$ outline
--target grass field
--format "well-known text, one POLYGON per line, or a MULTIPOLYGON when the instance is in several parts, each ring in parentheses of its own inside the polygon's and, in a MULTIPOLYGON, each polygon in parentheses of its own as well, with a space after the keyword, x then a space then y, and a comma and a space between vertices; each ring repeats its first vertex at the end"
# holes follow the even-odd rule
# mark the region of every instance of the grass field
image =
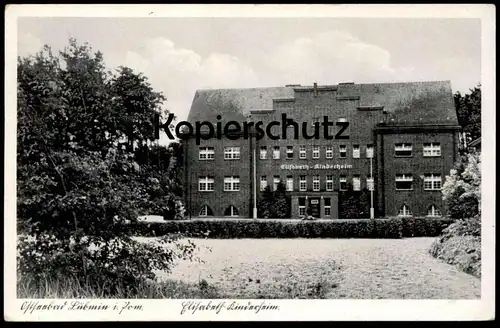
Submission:
POLYGON ((205 281, 228 297, 241 298, 317 298, 342 299, 480 299, 480 280, 434 258, 429 255, 428 250, 434 238, 409 238, 396 240, 370 239, 235 239, 228 240, 208 239, 194 239, 195 243, 202 247, 199 254, 204 263, 180 262, 170 275, 159 271, 159 278, 195 284, 205 281))

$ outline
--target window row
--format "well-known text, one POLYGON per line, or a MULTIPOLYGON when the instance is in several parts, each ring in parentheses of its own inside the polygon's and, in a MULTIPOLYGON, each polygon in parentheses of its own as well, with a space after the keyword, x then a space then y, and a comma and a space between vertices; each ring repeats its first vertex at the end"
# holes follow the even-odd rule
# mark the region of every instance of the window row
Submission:
MULTIPOLYGON (((428 207, 427 212, 427 216, 434 217, 439 217, 442 215, 441 212, 437 206, 433 205, 432 205, 428 207)), ((398 212, 398 216, 403 217, 409 217, 413 216, 413 215, 408 205, 402 205, 398 212)))
MULTIPOLYGON (((305 197, 299 197, 298 200, 299 205, 298 208, 299 216, 305 216, 306 214, 306 204, 307 202, 305 197)), ((323 197, 324 205, 324 215, 326 216, 330 216, 331 214, 331 198, 327 197, 323 197)))
MULTIPOLYGON (((442 184, 441 174, 424 174, 423 185, 425 190, 441 190, 442 184)), ((414 180, 412 174, 397 174, 395 178, 395 184, 396 190, 413 190, 413 186, 414 180)), ((240 180, 239 176, 226 176, 224 179, 224 191, 240 191, 240 180)), ((213 177, 207 176, 199 177, 199 191, 214 191, 214 187, 215 181, 213 177)), ((309 177, 305 175, 298 176, 298 191, 307 191, 309 177)), ((324 182, 325 191, 334 191, 334 175, 326 175, 324 182)), ((321 191, 321 178, 318 174, 312 177, 312 191, 321 191)), ((355 192, 361 190, 361 179, 360 175, 352 175, 352 187, 355 192)), ((340 191, 348 190, 348 177, 340 175, 338 182, 338 187, 340 191)), ((296 190, 293 176, 287 176, 285 183, 287 192, 296 190)), ((260 176, 260 190, 263 191, 268 185, 268 176, 260 176)), ((278 185, 281 181, 281 176, 273 176, 272 183, 272 190, 276 190, 278 185)), ((368 176, 366 179, 366 185, 368 190, 373 190, 374 186, 374 182, 373 178, 368 176)))
MULTIPOLYGON (((298 159, 308 159, 308 152, 311 152, 313 159, 321 159, 321 146, 310 146, 300 145, 298 148, 298 159)), ((333 145, 326 145, 324 151, 324 158, 329 159, 334 158, 334 149, 333 145)), ((286 158, 291 159, 295 158, 296 154, 296 150, 294 146, 286 146, 286 158)), ((347 145, 339 145, 338 150, 338 154, 339 158, 347 158, 347 145)), ((280 146, 272 146, 272 159, 280 159, 281 153, 280 146)), ((267 146, 260 146, 260 159, 264 160, 268 158, 268 150, 267 146)), ((360 158, 360 145, 353 145, 353 153, 352 151, 353 158, 360 158)), ((366 158, 373 158, 373 145, 366 145, 366 158)))
MULTIPOLYGON (((441 156, 441 147, 440 143, 423 143, 423 157, 437 157, 441 156)), ((395 153, 394 153, 396 157, 411 157, 413 154, 413 145, 410 143, 396 143, 395 146, 395 153)))
MULTIPOLYGON (((227 176, 225 177, 224 178, 224 191, 239 191, 240 189, 240 180, 239 176, 227 176)), ((214 191, 215 180, 214 177, 208 176, 204 176, 199 178, 198 186, 198 190, 201 191, 214 191)))
MULTIPOLYGON (((310 151, 313 159, 321 159, 321 146, 313 146, 309 147, 301 144, 298 149, 298 159, 307 159, 310 151)), ((440 143, 423 143, 423 157, 437 157, 441 156, 441 147, 440 143)), ((396 157, 411 157, 413 154, 413 145, 410 143, 396 143, 394 149, 396 157)), ((224 159, 229 160, 235 160, 240 159, 240 147, 224 147, 224 159)), ((199 147, 199 160, 213 160, 215 156, 215 152, 214 147, 199 147)), ((326 145, 324 151, 324 158, 329 159, 334 159, 334 149, 333 145, 326 145)), ((294 159, 296 155, 296 150, 294 146, 286 146, 286 159, 294 159)), ((273 146, 271 154, 272 159, 281 159, 281 150, 280 146, 273 146)), ((360 145, 356 144, 352 146, 352 158, 361 158, 361 149, 360 145)), ((338 158, 347 158, 347 145, 339 145, 338 150, 338 158)), ((267 146, 260 146, 260 160, 267 160, 269 151, 267 146)), ((373 158, 373 145, 370 144, 365 147, 365 154, 366 158, 373 158)))
MULTIPOLYGON (((424 190, 441 190, 442 183, 441 174, 424 174, 424 190)), ((395 180, 396 190, 413 190, 413 174, 397 174, 395 180)))
MULTIPOLYGON (((235 206, 231 205, 226 208, 224 212, 224 216, 237 217, 239 216, 239 212, 237 208, 235 206)), ((214 216, 213 210, 207 205, 203 205, 200 210, 199 212, 199 216, 201 217, 214 216)))
MULTIPOLYGON (((307 191, 308 181, 308 176, 304 175, 299 176, 298 183, 298 191, 307 191)), ((334 191, 334 175, 326 175, 326 179, 324 181, 324 186, 326 191, 334 191)), ((318 174, 312 177, 312 191, 321 191, 321 178, 318 174)), ((348 190, 348 180, 346 176, 339 176, 338 186, 339 190, 348 190)), ((294 176, 286 176, 286 191, 293 191, 297 188, 294 185, 294 176)), ((361 177, 358 175, 354 175, 352 179, 352 183, 353 189, 357 191, 361 190, 361 177)), ((268 185, 268 176, 261 176, 260 181, 260 190, 263 191, 268 185)), ((273 176, 272 185, 272 190, 276 190, 278 185, 281 180, 280 176, 273 176)), ((374 186, 373 178, 367 177, 366 181, 368 190, 372 190, 374 186)))
MULTIPOLYGON (((227 160, 236 160, 240 159, 240 154, 241 152, 240 147, 224 147, 224 159, 227 160)), ((213 160, 215 157, 215 152, 214 147, 200 147, 199 150, 199 160, 213 160)))

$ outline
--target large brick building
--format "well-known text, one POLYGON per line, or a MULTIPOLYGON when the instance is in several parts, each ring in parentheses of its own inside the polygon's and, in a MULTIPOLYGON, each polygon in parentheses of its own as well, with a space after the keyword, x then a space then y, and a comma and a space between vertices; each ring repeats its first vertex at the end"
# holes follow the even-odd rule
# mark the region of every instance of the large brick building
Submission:
MULTIPOLYGON (((281 126, 273 126, 270 131, 281 138, 275 141, 268 136, 259 139, 253 132, 245 139, 242 134, 234 133, 198 142, 194 138, 184 139, 186 202, 190 217, 207 216, 223 217, 228 216, 252 217, 255 205, 261 196, 261 192, 266 185, 273 187, 280 181, 286 184, 291 201, 291 216, 297 218, 304 214, 306 206, 311 206, 313 217, 339 218, 339 193, 350 185, 355 190, 373 190, 371 203, 377 216, 439 216, 445 212, 440 189, 457 156, 459 128, 449 81, 404 83, 318 85, 308 86, 292 85, 270 88, 199 90, 195 94, 188 120, 194 127, 195 122, 205 121, 224 124, 230 121, 243 122, 263 122, 263 128, 271 121, 281 122, 281 126), (306 139, 302 134, 302 123, 306 123, 308 136, 314 134, 314 124, 322 122, 325 115, 329 121, 350 123, 340 135, 349 139, 324 139, 323 126, 319 126, 319 138, 306 139), (298 123, 298 139, 294 138, 294 126, 283 129, 282 114, 298 123), (282 132, 286 133, 286 139, 282 138, 282 132)), ((346 123, 329 127, 330 135, 335 136, 346 123)))

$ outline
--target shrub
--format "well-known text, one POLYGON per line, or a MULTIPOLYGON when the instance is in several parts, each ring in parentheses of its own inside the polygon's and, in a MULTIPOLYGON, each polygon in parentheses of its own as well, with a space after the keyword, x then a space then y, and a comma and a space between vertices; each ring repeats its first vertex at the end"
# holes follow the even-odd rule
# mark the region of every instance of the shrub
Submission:
POLYGON ((453 218, 458 219, 463 219, 473 217, 480 214, 481 188, 481 166, 479 153, 466 154, 459 159, 447 177, 442 189, 443 198, 447 205, 449 215, 453 218))
POLYGON ((481 275, 481 228, 480 217, 463 220, 459 220, 453 223, 444 230, 442 236, 433 243, 429 251, 431 255, 446 262, 446 263, 457 266, 461 270, 467 273, 480 277, 481 275))
POLYGON ((147 236, 158 236, 167 235, 179 232, 192 237, 204 237, 221 239, 232 238, 399 238, 403 237, 403 221, 398 218, 372 220, 364 219, 320 221, 279 221, 275 220, 263 221, 239 220, 200 220, 157 222, 139 222, 130 226, 136 234, 147 236))
POLYGON ((453 222, 453 219, 445 218, 414 217, 405 217, 401 219, 403 223, 402 227, 402 231, 403 237, 432 237, 439 236, 441 232, 453 222))

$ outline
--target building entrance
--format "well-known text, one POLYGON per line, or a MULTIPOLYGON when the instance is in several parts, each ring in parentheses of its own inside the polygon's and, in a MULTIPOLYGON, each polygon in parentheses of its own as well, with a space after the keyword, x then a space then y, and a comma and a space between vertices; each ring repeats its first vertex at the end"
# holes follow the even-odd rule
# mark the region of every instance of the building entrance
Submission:
POLYGON ((310 214, 314 217, 316 218, 320 218, 320 198, 309 198, 309 206, 311 210, 310 214))

